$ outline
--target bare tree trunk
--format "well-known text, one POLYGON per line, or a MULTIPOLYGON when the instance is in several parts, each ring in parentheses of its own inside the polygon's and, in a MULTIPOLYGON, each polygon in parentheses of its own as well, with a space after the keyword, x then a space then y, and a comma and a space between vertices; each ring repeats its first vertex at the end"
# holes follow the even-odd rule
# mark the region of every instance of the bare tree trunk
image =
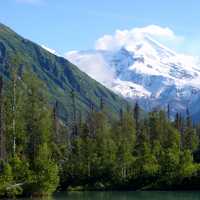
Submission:
POLYGON ((71 92, 72 103, 73 111, 73 138, 75 135, 76 137, 78 133, 77 122, 77 118, 76 111, 77 113, 76 106, 75 97, 75 93, 73 89, 71 92))
POLYGON ((87 165, 88 169, 88 177, 90 177, 91 173, 90 161, 89 160, 87 164, 89 165, 87 165))
POLYGON ((4 127, 3 112, 3 80, 1 76, 0 78, 0 160, 6 160, 6 139, 4 127))
POLYGON ((13 81, 12 79, 13 83, 13 100, 12 104, 13 118, 12 124, 13 134, 13 153, 15 156, 16 150, 16 82, 17 76, 15 72, 13 74, 13 81))
POLYGON ((56 102, 53 109, 53 116, 54 130, 54 138, 56 143, 59 143, 59 129, 58 114, 58 103, 56 100, 56 102))

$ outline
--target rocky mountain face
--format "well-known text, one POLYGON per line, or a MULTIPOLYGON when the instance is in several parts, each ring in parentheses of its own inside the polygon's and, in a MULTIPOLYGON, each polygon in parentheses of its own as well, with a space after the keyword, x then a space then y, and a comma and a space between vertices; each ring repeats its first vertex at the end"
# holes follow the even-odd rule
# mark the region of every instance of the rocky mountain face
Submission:
POLYGON ((24 38, 17 34, 9 28, 2 24, 0 24, 0 74, 3 75, 4 79, 9 81, 11 68, 17 66, 12 66, 11 61, 14 56, 19 55, 22 62, 20 69, 21 73, 26 70, 27 70, 35 74, 38 78, 44 82, 48 89, 49 99, 50 103, 54 104, 57 100, 59 104, 59 112, 61 117, 66 120, 66 119, 70 120, 73 115, 71 91, 73 90, 75 94, 76 105, 77 109, 77 115, 82 117, 87 116, 87 114, 90 110, 92 105, 94 109, 99 110, 101 98, 103 100, 109 116, 115 117, 119 116, 119 111, 122 106, 127 104, 127 102, 107 88, 88 76, 88 75, 81 71, 74 65, 64 58, 55 55, 47 51, 40 46, 24 38))

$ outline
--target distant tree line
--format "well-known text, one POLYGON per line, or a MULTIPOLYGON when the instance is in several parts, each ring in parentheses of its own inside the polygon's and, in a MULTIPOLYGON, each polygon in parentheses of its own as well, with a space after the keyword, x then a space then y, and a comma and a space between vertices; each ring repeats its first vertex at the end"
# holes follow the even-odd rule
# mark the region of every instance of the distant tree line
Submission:
MULTIPOLYGON (((125 190, 178 189, 200 189, 200 157, 199 142, 200 126, 193 124, 188 110, 185 118, 177 112, 174 120, 170 120, 170 106, 167 112, 158 109, 148 113, 142 112, 138 102, 133 108, 129 106, 120 109, 117 121, 108 119, 108 115, 103 97, 99 99, 99 110, 95 110, 93 104, 86 118, 82 120, 82 113, 78 111, 76 103, 76 93, 72 90, 71 94, 72 118, 71 123, 66 123, 59 118, 59 103, 55 102, 53 106, 49 104, 45 86, 35 77, 30 73, 25 73, 19 76, 17 70, 12 70, 9 83, 5 85, 2 78, 0 78, 0 197, 13 197, 23 195, 44 195, 51 194, 57 190, 125 190)), ((17 69, 18 61, 15 59, 13 69, 17 69)))

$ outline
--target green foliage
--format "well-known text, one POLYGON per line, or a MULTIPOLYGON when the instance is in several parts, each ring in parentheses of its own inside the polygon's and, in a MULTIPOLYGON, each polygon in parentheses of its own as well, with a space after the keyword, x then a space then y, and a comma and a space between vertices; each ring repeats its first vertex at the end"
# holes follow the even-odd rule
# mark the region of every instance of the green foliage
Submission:
POLYGON ((51 160, 49 156, 49 151, 47 143, 44 144, 40 145, 39 145, 38 149, 39 147, 37 158, 35 158, 34 165, 34 169, 32 172, 32 179, 29 184, 31 185, 30 189, 33 193, 48 194, 52 194, 55 190, 55 189, 58 185, 59 181, 58 172, 58 167, 55 162, 51 160))
POLYGON ((84 118, 87 117, 87 114, 90 110, 90 104, 92 103, 95 108, 99 108, 99 98, 101 97, 106 100, 106 107, 108 111, 109 116, 113 118, 117 118, 119 109, 121 105, 125 105, 126 101, 121 98, 91 78, 71 63, 65 59, 61 57, 56 56, 50 53, 38 45, 22 37, 7 27, 0 23, 0 51, 2 52, 1 56, 0 67, 1 68, 0 73, 6 79, 10 79, 10 71, 17 66, 19 70, 18 71, 19 74, 24 72, 29 71, 39 78, 42 82, 46 85, 49 96, 49 102, 53 103, 57 100, 59 102, 59 106, 62 108, 59 114, 64 119, 68 118, 68 120, 72 119, 72 115, 73 111, 70 92, 73 88, 76 98, 78 110, 82 112, 84 118), (18 64, 13 65, 13 57, 16 57, 16 54, 20 55, 20 62, 18 58, 17 59, 18 64))
POLYGON ((186 177, 190 177, 196 174, 196 173, 198 169, 198 165, 193 162, 192 152, 189 150, 183 150, 185 151, 181 152, 180 159, 180 165, 179 163, 180 171, 180 177, 184 178, 186 177))
MULTIPOLYGON (((46 87, 34 76, 27 72, 20 79, 16 81, 15 92, 13 82, 7 86, 8 90, 5 94, 5 127, 7 143, 7 159, 2 164, 0 176, 0 196, 8 196, 12 197, 24 194, 32 194, 41 195, 52 194, 60 184, 60 189, 96 189, 100 190, 118 188, 130 188, 134 189, 143 188, 168 188, 174 185, 182 185, 186 179, 192 181, 194 177, 198 178, 199 170, 199 165, 194 162, 192 152, 197 149, 198 141, 196 129, 191 126, 186 127, 184 122, 179 129, 184 130, 182 134, 176 128, 176 123, 169 121, 164 112, 160 111, 149 112, 149 116, 144 119, 139 118, 139 114, 135 115, 129 109, 126 113, 121 113, 121 117, 119 121, 110 121, 107 116, 107 109, 102 106, 102 110, 97 111, 92 109, 84 121, 76 115, 73 123, 66 126, 58 119, 58 125, 54 126, 56 118, 53 114, 53 109, 49 106, 46 91, 46 87)), ((137 106, 137 113, 140 108, 137 106)))
POLYGON ((5 163, 1 163, 2 173, 1 171, 0 178, 0 196, 15 197, 13 196, 20 195, 22 192, 22 187, 21 189, 20 185, 15 184, 15 182, 13 178, 14 177, 12 172, 12 168, 11 165, 5 163))
POLYGON ((0 196, 12 196, 28 193, 33 193, 50 194, 55 191, 59 183, 58 170, 58 165, 52 158, 53 140, 52 142, 53 135, 52 120, 51 109, 50 109, 46 98, 45 89, 40 81, 35 77, 30 74, 25 74, 20 81, 16 81, 15 86, 12 82, 7 88, 12 88, 6 93, 5 110, 5 126, 7 146, 7 158, 3 167, 2 173, 0 173, 2 182, 0 186, 1 193, 0 196))
POLYGON ((179 152, 180 151, 175 148, 169 148, 162 152, 161 159, 161 177, 162 177, 161 181, 162 181, 167 185, 173 184, 177 177, 178 173, 180 160, 179 152))
MULTIPOLYGON (((199 165, 193 157, 193 153, 199 154, 199 144, 200 128, 193 125, 188 113, 186 120, 178 114, 172 123, 163 111, 154 111, 141 118, 141 110, 138 103, 132 111, 128 105, 127 112, 123 112, 123 101, 108 90, 88 77, 67 61, 48 53, 36 45, 18 36, 8 29, 0 26, 0 41, 7 50, 3 54, 5 59, 11 60, 14 54, 12 46, 19 50, 20 57, 18 56, 9 63, 11 68, 5 77, 11 79, 4 88, 3 117, 3 123, 6 139, 6 157, 0 164, 0 197, 13 197, 21 195, 44 195, 51 194, 58 189, 85 190, 96 189, 100 190, 111 189, 166 189, 176 187, 183 187, 188 184, 194 184, 195 188, 199 188, 198 183, 200 171, 199 165), (62 110, 54 110, 49 103, 59 97, 62 110), (66 120, 62 118, 63 110, 68 111, 68 117, 73 120, 66 120), (7 38, 14 41, 8 44, 7 38), (109 115, 116 116, 110 119, 109 115), (70 94, 73 88, 73 96, 70 94)), ((5 67, 1 62, 0 67, 5 67)))
POLYGON ((198 145, 198 137, 196 133, 195 129, 191 128, 186 128, 186 129, 183 135, 183 148, 186 149, 193 151, 197 149, 198 145))

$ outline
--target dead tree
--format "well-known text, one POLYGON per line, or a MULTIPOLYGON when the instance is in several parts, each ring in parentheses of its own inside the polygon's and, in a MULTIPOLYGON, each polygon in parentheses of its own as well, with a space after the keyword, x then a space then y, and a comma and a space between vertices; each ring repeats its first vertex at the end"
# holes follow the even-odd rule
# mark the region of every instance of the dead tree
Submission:
POLYGON ((71 94, 72 102, 73 113, 73 117, 72 121, 73 119, 72 132, 73 136, 77 136, 78 132, 77 122, 77 118, 76 111, 77 113, 76 108, 75 93, 73 89, 72 88, 71 94))
POLYGON ((53 119, 54 133, 54 139, 56 143, 59 143, 59 126, 58 111, 58 102, 56 101, 54 106, 53 109, 53 119))
POLYGON ((105 107, 105 103, 103 97, 101 97, 100 100, 100 110, 103 111, 105 107))
POLYGON ((0 78, 0 160, 1 160, 5 161, 6 159, 6 139, 4 127, 3 112, 3 80, 1 76, 0 78))
POLYGON ((170 109, 171 111, 171 109, 169 104, 168 103, 167 110, 167 117, 169 121, 171 116, 170 109))
POLYGON ((123 108, 121 107, 119 112, 120 122, 122 126, 123 121, 123 117, 124 113, 123 112, 123 108))
POLYGON ((12 91, 13 89, 12 94, 13 92, 12 97, 13 95, 12 102, 12 106, 13 118, 12 122, 13 136, 13 153, 15 156, 16 150, 16 87, 17 77, 17 73, 14 69, 13 71, 12 86, 12 91))

